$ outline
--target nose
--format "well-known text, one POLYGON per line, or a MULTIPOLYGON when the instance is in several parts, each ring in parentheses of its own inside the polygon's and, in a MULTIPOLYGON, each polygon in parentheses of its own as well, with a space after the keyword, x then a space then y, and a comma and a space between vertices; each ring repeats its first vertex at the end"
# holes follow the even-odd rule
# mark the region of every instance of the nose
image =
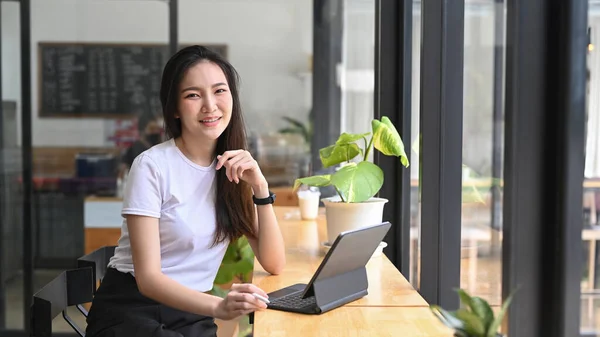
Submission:
POLYGON ((203 102, 201 109, 202 112, 207 113, 211 113, 217 109, 216 100, 214 96, 212 95, 208 95, 204 97, 203 102))

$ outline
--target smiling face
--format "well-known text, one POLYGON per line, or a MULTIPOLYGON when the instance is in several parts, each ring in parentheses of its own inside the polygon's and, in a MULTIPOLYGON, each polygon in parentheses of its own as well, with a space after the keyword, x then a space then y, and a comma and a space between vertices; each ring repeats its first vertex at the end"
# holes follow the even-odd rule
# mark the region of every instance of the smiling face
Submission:
POLYGON ((182 134, 186 134, 195 138, 204 139, 208 141, 216 141, 226 128, 231 120, 233 105, 233 98, 225 75, 221 68, 216 64, 208 61, 202 61, 189 68, 182 79, 179 89, 178 106, 176 117, 181 120, 181 124, 182 134))

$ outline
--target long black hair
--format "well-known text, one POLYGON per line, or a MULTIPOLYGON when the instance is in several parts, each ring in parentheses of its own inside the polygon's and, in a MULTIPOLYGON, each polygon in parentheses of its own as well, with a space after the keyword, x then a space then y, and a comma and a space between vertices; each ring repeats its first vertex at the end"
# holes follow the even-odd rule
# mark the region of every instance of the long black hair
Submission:
MULTIPOLYGON (((199 62, 207 61, 218 65, 224 73, 233 100, 233 104, 230 122, 218 139, 214 156, 229 150, 247 149, 246 135, 239 97, 239 75, 233 66, 221 55, 203 46, 194 45, 182 49, 172 56, 165 66, 162 76, 160 95, 167 138, 176 138, 181 136, 182 132, 181 120, 177 117, 180 86, 182 79, 188 70, 199 62)), ((226 239, 232 241, 243 235, 254 238, 256 235, 253 224, 255 217, 255 210, 253 205, 251 187, 241 180, 238 185, 227 180, 225 168, 217 171, 216 212, 217 228, 213 244, 222 242, 226 239)))

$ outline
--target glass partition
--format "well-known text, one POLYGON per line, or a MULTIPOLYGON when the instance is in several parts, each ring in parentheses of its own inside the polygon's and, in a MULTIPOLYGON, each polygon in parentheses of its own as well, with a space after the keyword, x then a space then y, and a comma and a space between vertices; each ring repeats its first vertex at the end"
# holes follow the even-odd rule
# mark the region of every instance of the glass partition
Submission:
MULTIPOLYGON (((168 2, 153 1, 67 0, 32 0, 30 4, 31 62, 31 107, 33 178, 32 218, 34 271, 33 282, 35 292, 65 269, 75 267, 77 258, 104 245, 116 244, 120 229, 120 196, 119 169, 125 152, 136 140, 143 139, 151 121, 158 121, 160 110, 157 93, 162 69, 168 56, 168 2)), ((8 329, 21 331, 24 327, 23 308, 30 306, 30 299, 24 299, 22 260, 23 252, 20 189, 19 145, 21 128, 20 55, 19 41, 22 32, 18 20, 19 2, 2 2, 2 62, 3 120, 4 151, 13 161, 3 160, 3 194, 11 198, 2 198, 3 234, 3 273, 6 304, 2 313, 8 329)), ((73 332, 61 316, 54 320, 53 332, 73 332)), ((85 319, 75 310, 72 315, 81 326, 85 326, 85 319)))
POLYGON ((505 44, 504 39, 505 19, 504 4, 500 1, 480 1, 474 0, 465 2, 463 105, 463 174, 462 178, 463 192, 462 196, 461 287, 474 296, 479 296, 487 300, 494 309, 499 309, 501 304, 502 266, 502 178, 503 156, 504 86, 503 77, 505 44))
POLYGON ((598 47, 600 43, 600 1, 589 0, 588 25, 587 76, 586 115, 587 113, 585 148, 585 169, 583 187, 583 227, 582 238, 583 242, 581 292, 581 333, 587 335, 595 335, 600 334, 600 285, 598 274, 600 264, 598 259, 600 255, 597 243, 600 238, 600 225, 599 221, 600 209, 600 147, 598 146, 600 138, 600 55, 598 47))
POLYGON ((22 233, 23 221, 22 217, 23 197, 21 185, 22 159, 21 136, 20 127, 21 123, 20 108, 21 91, 20 54, 20 8, 19 3, 1 1, 0 6, 1 62, 0 71, 2 82, 0 91, 2 104, 0 108, 0 336, 3 330, 14 330, 23 328, 23 315, 22 286, 23 280, 22 259, 23 240, 22 233))

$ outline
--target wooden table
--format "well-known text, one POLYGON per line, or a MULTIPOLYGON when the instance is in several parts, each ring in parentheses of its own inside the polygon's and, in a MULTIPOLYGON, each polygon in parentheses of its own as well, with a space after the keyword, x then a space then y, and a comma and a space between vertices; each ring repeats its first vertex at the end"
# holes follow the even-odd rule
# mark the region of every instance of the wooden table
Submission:
MULTIPOLYGON (((400 331, 407 336, 452 336, 452 332, 443 326, 430 311, 427 303, 384 254, 371 259, 367 265, 367 272, 369 284, 368 295, 363 298, 321 315, 307 315, 268 310, 256 312, 254 319, 254 336, 394 336, 400 331)), ((324 209, 316 221, 301 221, 297 207, 275 207, 275 209, 286 245, 286 255, 287 263, 283 272, 278 276, 268 275, 256 260, 252 282, 267 292, 273 291, 297 283, 308 283, 325 254, 320 243, 325 241, 327 236, 324 209)))
POLYGON ((334 337, 393 336, 428 337, 432 336, 451 337, 452 333, 449 329, 437 322, 437 319, 428 308, 420 307, 348 307, 344 306, 325 313, 321 315, 314 315, 310 316, 271 310, 259 313, 255 313, 254 328, 253 336, 260 337, 264 336, 275 337, 305 336, 334 337))

